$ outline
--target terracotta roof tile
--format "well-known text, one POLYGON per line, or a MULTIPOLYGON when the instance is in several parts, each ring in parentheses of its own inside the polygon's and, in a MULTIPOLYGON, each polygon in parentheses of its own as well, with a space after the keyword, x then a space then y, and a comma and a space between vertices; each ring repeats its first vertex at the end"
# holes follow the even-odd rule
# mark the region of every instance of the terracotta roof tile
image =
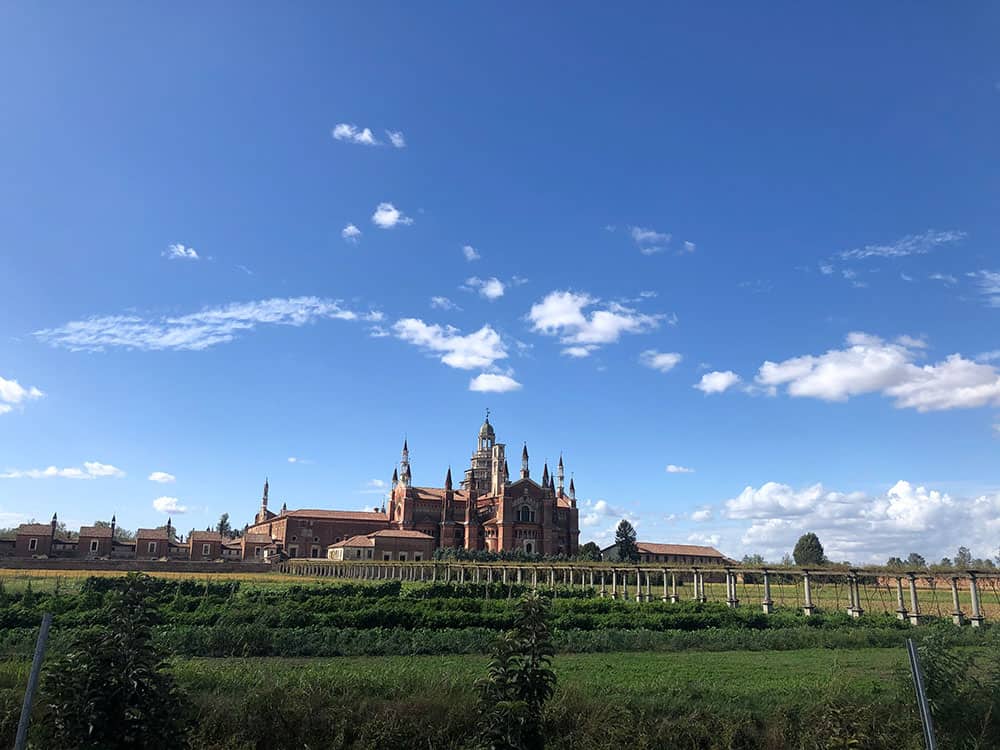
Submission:
POLYGON ((280 517, 305 518, 313 518, 322 520, 373 521, 371 522, 381 521, 388 522, 388 518, 386 514, 378 512, 364 511, 349 511, 314 509, 301 509, 287 512, 280 517))
POLYGON ((433 541, 434 537, 416 530, 394 529, 384 529, 367 536, 397 538, 407 538, 433 541))
POLYGON ((112 535, 110 527, 85 526, 80 528, 79 533, 79 537, 102 538, 110 539, 112 535))
POLYGON ((163 540, 168 540, 166 528, 156 529, 147 529, 139 528, 136 533, 136 539, 163 540))
POLYGON ((351 547, 373 547, 375 543, 374 539, 369 536, 363 535, 357 535, 348 539, 329 545, 328 548, 351 547))
POLYGON ((640 553, 666 555, 677 555, 725 558, 720 552, 712 547, 695 545, 671 544, 665 544, 642 542, 636 542, 640 553))
POLYGON ((22 535, 48 535, 52 533, 52 527, 48 524, 22 524, 17 529, 17 534, 22 535))
POLYGON ((225 540, 217 531, 193 531, 189 536, 189 541, 196 542, 221 542, 225 540))

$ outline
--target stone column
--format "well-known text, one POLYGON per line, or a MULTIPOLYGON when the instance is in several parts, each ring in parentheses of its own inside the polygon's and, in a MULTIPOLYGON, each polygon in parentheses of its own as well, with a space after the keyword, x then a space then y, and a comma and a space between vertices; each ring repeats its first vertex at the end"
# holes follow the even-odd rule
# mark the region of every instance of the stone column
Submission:
POLYGON ((522 570, 523 570, 519 565, 516 570, 517 570, 516 581, 520 585, 523 581, 522 574, 522 570))
POLYGON ((705 575, 704 571, 698 571, 699 601, 703 603, 708 602, 705 585, 705 575))
POLYGON ((810 616, 814 614, 815 608, 812 602, 811 587, 810 579, 808 571, 803 571, 804 601, 803 611, 805 615, 810 616))
POLYGON ((502 569, 502 584, 506 585, 508 582, 508 572, 506 567, 505 565, 502 569))
POLYGON ((769 573, 766 569, 763 573, 763 592, 762 609, 765 614, 771 614, 774 610, 774 605, 771 593, 770 577, 769 573))
POLYGON ((677 603, 679 599, 677 588, 676 572, 671 572, 671 588, 670 603, 677 603))
POLYGON ((600 587, 599 596, 603 599, 606 595, 606 573, 603 569, 599 573, 600 583, 600 587))
POLYGON ((627 601, 629 598, 628 592, 629 578, 629 572, 631 572, 627 569, 623 572, 622 589, 622 598, 627 601))
POLYGON ((650 586, 651 586, 650 582, 651 576, 649 570, 645 571, 646 583, 646 590, 644 600, 648 602, 652 600, 651 591, 650 586))
POLYGON ((491 566, 487 568, 487 583, 491 585, 494 581, 494 568, 491 566))
POLYGON ((905 605, 902 581, 902 577, 898 576, 897 575, 896 580, 897 607, 896 611, 898 620, 908 620, 908 613, 905 605))
POLYGON ((909 616, 910 623, 914 625, 919 625, 922 618, 919 607, 916 584, 916 576, 912 573, 908 573, 910 597, 911 609, 909 616))
POLYGON ((970 583, 970 588, 972 615, 969 619, 972 627, 981 627, 984 619, 981 611, 980 604, 979 594, 976 575, 973 573, 969 573, 970 583))
POLYGON ((550 587, 554 590, 556 586, 556 575, 555 568, 551 568, 549 572, 550 583, 550 587))
POLYGON ((612 571, 611 586, 611 598, 616 600, 617 596, 617 571, 613 569, 612 571))
POLYGON ((589 578, 589 588, 593 588, 595 584, 594 581, 594 569, 590 568, 588 572, 589 578))
POLYGON ((954 610, 952 614, 954 624, 960 626, 964 625, 964 614, 961 608, 957 579, 957 577, 951 577, 951 587, 954 610))
POLYGON ((850 578, 850 584, 853 591, 853 608, 850 613, 853 618, 860 618, 864 611, 863 607, 861 605, 860 594, 859 577, 853 574, 850 578))
POLYGON ((537 568, 533 567, 532 570, 532 588, 536 590, 538 585, 537 574, 537 568))
POLYGON ((669 600, 667 582, 667 570, 665 569, 661 572, 662 577, 663 593, 661 601, 666 602, 669 600))
POLYGON ((728 569, 725 571, 727 587, 727 605, 732 608, 739 606, 739 600, 737 596, 737 585, 736 574, 731 570, 728 569))

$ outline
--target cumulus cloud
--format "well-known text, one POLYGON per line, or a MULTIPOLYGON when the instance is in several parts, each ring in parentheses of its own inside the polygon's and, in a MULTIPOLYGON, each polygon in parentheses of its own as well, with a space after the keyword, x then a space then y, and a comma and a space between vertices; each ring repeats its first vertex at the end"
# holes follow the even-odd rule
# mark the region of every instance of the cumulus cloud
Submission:
POLYGON ((68 323, 60 327, 36 331, 33 335, 41 341, 55 347, 78 351, 102 351, 109 348, 120 348, 145 351, 168 350, 186 350, 199 351, 234 340, 239 333, 252 330, 262 324, 300 326, 322 319, 376 322, 382 319, 382 314, 376 311, 361 313, 344 308, 341 301, 314 297, 276 298, 205 308, 198 312, 180 316, 166 316, 146 318, 135 315, 98 316, 68 323))
POLYGON ((531 307, 528 317, 535 332, 558 337, 568 347, 563 350, 565 354, 578 357, 586 356, 602 345, 617 342, 622 334, 632 334, 645 333, 658 327, 664 316, 645 314, 616 302, 606 303, 602 308, 585 311, 599 304, 600 300, 585 293, 576 293, 569 291, 553 291, 531 307))
POLYGON ((887 244, 871 244, 837 253, 837 257, 843 260, 860 260, 874 257, 891 258, 926 254, 939 247, 953 244, 965 238, 965 232, 955 230, 945 231, 929 230, 921 234, 908 235, 887 244))
POLYGON ((390 229, 400 225, 409 225, 413 223, 413 219, 405 215, 390 202, 380 202, 376 208, 371 218, 372 222, 377 226, 383 229, 390 229))
POLYGON ((772 390, 782 387, 793 397, 808 397, 831 401, 845 401, 854 396, 870 393, 879 393, 894 400, 896 408, 912 408, 921 412, 1000 405, 1000 374, 994 366, 963 358, 960 354, 952 354, 937 363, 919 365, 914 362, 924 346, 923 340, 904 337, 891 342, 866 333, 855 332, 848 335, 845 348, 830 350, 820 355, 804 355, 777 362, 767 361, 760 367, 756 379, 757 384, 772 390))
POLYGON ((44 469, 30 469, 26 470, 10 469, 0 473, 0 479, 38 479, 55 478, 78 479, 85 480, 103 478, 119 478, 125 476, 125 472, 115 466, 94 461, 84 462, 83 468, 75 467, 59 468, 55 466, 50 466, 44 469))
POLYGON ((161 471, 154 471, 148 476, 148 480, 159 483, 171 483, 175 482, 175 476, 169 473, 161 471))
POLYGON ((647 367, 666 373, 673 369, 682 359, 682 355, 674 352, 660 352, 656 350, 647 350, 642 352, 639 359, 640 363, 647 367))
POLYGON ((477 250, 473 246, 469 245, 463 245, 462 250, 463 254, 466 260, 470 262, 478 260, 482 257, 477 250))
POLYGON ((621 519, 626 519, 638 529, 640 517, 620 506, 614 505, 603 499, 585 499, 579 502, 580 514, 580 526, 582 530, 586 528, 587 536, 602 545, 609 545, 613 540, 615 531, 621 519))
MULTIPOLYGON (((713 515, 713 511, 709 508, 702 508, 691 513, 690 517, 692 521, 701 523, 712 519, 713 515)), ((715 543, 719 543, 717 538, 715 543)))
POLYGON ((347 123, 339 123, 332 129, 332 135, 334 139, 357 144, 372 146, 379 145, 379 141, 374 136, 370 128, 359 128, 353 124, 347 123))
POLYGON ((477 292, 482 297, 491 301, 495 300, 503 296, 506 288, 504 283, 495 277, 491 277, 487 279, 481 279, 478 277, 470 277, 465 282, 465 288, 477 292))
POLYGON ((687 467, 681 465, 669 464, 666 467, 666 472, 674 474, 681 473, 695 473, 695 469, 687 467))
POLYGON ((699 381, 694 387, 706 394, 710 394, 721 393, 741 382, 740 376, 731 371, 712 371, 703 375, 699 381))
POLYGON ((522 384, 509 375, 494 373, 483 373, 470 380, 469 387, 469 391, 482 392, 503 393, 522 389, 522 384))
POLYGON ((629 234, 642 254, 649 255, 655 254, 663 251, 671 239, 671 234, 659 232, 650 228, 635 226, 629 226, 629 234))
POLYGON ((405 318, 396 322, 393 327, 394 334, 402 340, 439 355, 441 362, 451 367, 461 369, 478 369, 492 367, 496 361, 507 358, 508 354, 499 334, 490 325, 485 325, 477 331, 463 335, 456 327, 428 324, 419 319, 405 318))
POLYGON ((42 398, 45 394, 35 386, 27 387, 22 386, 17 380, 0 377, 0 414, 10 413, 16 407, 21 407, 25 401, 42 398))
POLYGON ((199 260, 200 258, 198 254, 194 248, 187 247, 179 243, 175 243, 170 245, 163 251, 162 255, 171 260, 199 260))
POLYGON ((818 483, 798 489, 782 483, 768 482, 758 487, 748 486, 737 496, 724 502, 723 511, 727 519, 750 522, 742 528, 739 542, 745 550, 760 553, 769 559, 777 559, 792 548, 801 533, 812 531, 820 537, 829 558, 836 560, 849 560, 857 564, 883 563, 889 556, 904 556, 913 550, 932 560, 953 555, 960 543, 969 546, 977 556, 991 557, 995 553, 997 536, 1000 531, 1000 493, 961 497, 901 480, 882 493, 873 495, 862 491, 847 492, 829 489, 818 483))
POLYGON ((344 240, 353 244, 357 244, 362 234, 361 230, 352 223, 348 223, 342 230, 341 235, 344 240))
POLYGON ((153 500, 152 505, 155 510, 162 513, 184 514, 187 510, 186 506, 181 504, 177 497, 161 496, 153 500))

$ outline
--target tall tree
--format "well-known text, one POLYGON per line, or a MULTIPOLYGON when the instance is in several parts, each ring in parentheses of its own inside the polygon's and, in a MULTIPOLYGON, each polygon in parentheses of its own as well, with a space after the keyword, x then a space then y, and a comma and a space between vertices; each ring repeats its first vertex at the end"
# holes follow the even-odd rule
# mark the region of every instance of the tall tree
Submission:
POLYGON ((954 566, 957 568, 970 568, 972 565, 972 557, 970 549, 962 545, 958 550, 954 559, 954 566))
POLYGON ((589 541, 579 547, 578 556, 581 560, 600 561, 601 557, 601 549, 595 542, 589 541))
POLYGON ((639 560, 639 552, 636 540, 636 531, 630 522, 626 519, 622 519, 616 530, 615 538, 615 542, 619 559, 623 561, 636 562, 639 560))
POLYGON ((753 554, 748 554, 743 557, 742 564, 747 565, 760 566, 765 564, 764 557, 758 553, 753 554))
POLYGON ((217 532, 221 535, 228 536, 231 534, 231 527, 228 513, 223 513, 220 517, 219 521, 216 527, 217 532))
POLYGON ((906 561, 907 567, 918 568, 925 568, 927 565, 925 558, 921 555, 912 551, 908 556, 906 561))
POLYGON ((800 566, 808 566, 823 565, 826 559, 823 547, 819 539, 816 534, 812 532, 808 532, 800 537, 793 551, 793 556, 796 564, 800 566))

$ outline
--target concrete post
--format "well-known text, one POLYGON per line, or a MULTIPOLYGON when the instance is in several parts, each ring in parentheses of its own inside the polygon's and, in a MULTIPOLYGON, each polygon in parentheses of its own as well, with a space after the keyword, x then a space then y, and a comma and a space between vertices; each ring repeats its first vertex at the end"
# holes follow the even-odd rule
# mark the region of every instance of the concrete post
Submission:
POLYGON ((502 584, 506 585, 508 582, 508 575, 507 568, 503 566, 502 571, 502 584))
POLYGON ((916 585, 916 576, 912 573, 908 574, 909 583, 911 610, 909 616, 910 623, 914 625, 919 625, 922 618, 920 613, 916 585))
POLYGON ((698 574, 699 601, 703 603, 708 601, 705 585, 705 575, 704 571, 699 571, 698 574))
POLYGON ((696 602, 700 600, 699 583, 699 576, 696 568, 693 572, 693 598, 696 602))
POLYGON ((532 588, 536 590, 538 585, 537 576, 537 568, 532 567, 532 588))
POLYGON ((952 615, 954 624, 960 626, 964 625, 964 614, 961 608, 957 579, 957 577, 951 577, 951 587, 954 609, 952 615))
POLYGON ((556 577, 555 568, 551 568, 549 573, 550 583, 550 587, 554 590, 556 586, 556 577))
POLYGON ((861 605, 860 596, 859 579, 857 575, 853 575, 849 577, 849 584, 851 591, 852 607, 849 613, 852 617, 857 618, 861 617, 864 611, 861 605))
POLYGON ((810 616, 815 613, 815 608, 812 602, 811 585, 808 571, 803 571, 804 601, 803 611, 805 615, 810 616))
POLYGON ((734 608, 738 606, 739 602, 737 595, 737 583, 735 573, 731 570, 728 569, 725 571, 727 587, 727 606, 734 608))
POLYGON ((984 619, 980 606, 979 594, 976 576, 974 573, 969 573, 970 583, 970 588, 972 615, 969 619, 972 627, 981 627, 984 619))
POLYGON ((665 569, 661 572, 662 577, 663 593, 661 601, 666 602, 669 600, 667 582, 667 570, 665 569))
POLYGON ((628 594, 629 574, 629 570, 626 569, 623 573, 622 580, 622 598, 627 601, 629 597, 628 594))
POLYGON ((762 609, 765 614, 771 614, 774 610, 774 605, 771 593, 770 574, 765 570, 763 573, 763 592, 762 609))
POLYGON ((589 588, 593 588, 595 584, 594 581, 594 572, 593 568, 590 568, 588 572, 589 574, 589 588))
POLYGON ((679 599, 677 588, 676 572, 671 572, 671 594, 670 599, 671 603, 677 603, 679 599))
POLYGON ((902 577, 898 576, 896 578, 897 607, 896 611, 898 620, 908 620, 908 613, 905 605, 902 581, 902 577))
POLYGON ((523 583, 522 578, 522 570, 523 570, 519 565, 516 570, 517 570, 516 582, 519 584, 523 583))
POLYGON ((651 585, 650 580, 651 578, 650 571, 647 570, 645 573, 646 579, 646 584, 645 601, 652 601, 651 591, 650 587, 651 585))

